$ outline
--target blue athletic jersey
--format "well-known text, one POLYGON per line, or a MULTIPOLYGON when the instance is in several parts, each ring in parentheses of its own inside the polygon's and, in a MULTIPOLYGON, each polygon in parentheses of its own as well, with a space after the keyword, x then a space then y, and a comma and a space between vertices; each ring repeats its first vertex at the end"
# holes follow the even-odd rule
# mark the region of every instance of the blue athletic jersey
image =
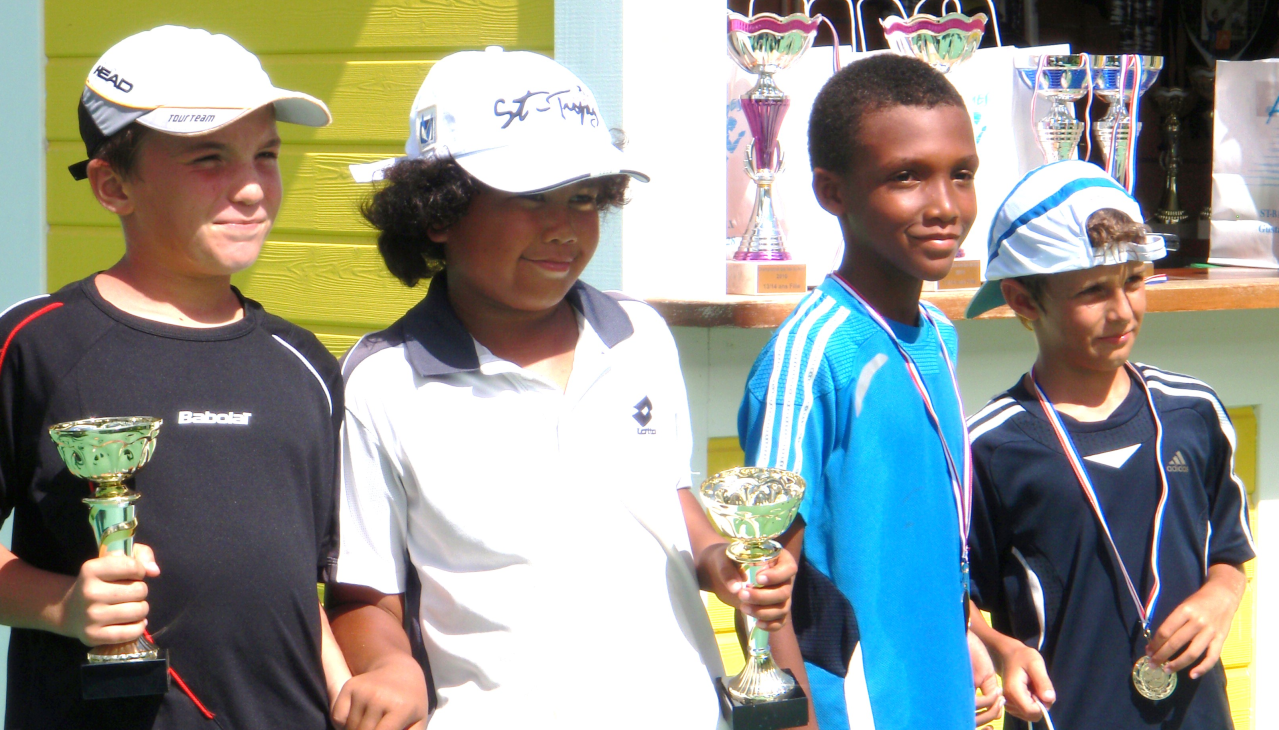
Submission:
MULTIPOLYGON (((792 616, 810 680, 817 718, 823 730, 873 727, 879 729, 971 730, 974 718, 974 691, 963 616, 957 511, 941 441, 896 347, 858 302, 830 276, 785 321, 758 358, 750 374, 739 416, 739 433, 748 464, 788 469, 801 473, 808 485, 800 513, 806 525, 792 616)), ((918 327, 889 323, 923 375, 953 453, 963 469, 963 415, 933 327, 922 317, 918 327)), ((929 308, 953 361, 958 347, 954 328, 939 310, 929 308)))
MULTIPOLYGON (((1142 698, 1131 686, 1132 665, 1145 651, 1139 615, 1099 523, 1036 398, 1020 381, 969 420, 975 468, 973 526, 970 539, 974 601, 991 613, 996 628, 1042 653, 1058 699, 1050 712, 1057 730, 1160 728, 1164 730, 1227 730, 1232 727, 1221 665, 1194 682, 1182 671, 1174 695, 1157 703, 1142 698)), ((1156 456, 1154 420, 1142 389, 1135 381, 1126 400, 1102 422, 1082 422, 1060 415, 1091 479, 1117 548, 1140 596, 1146 600, 1153 582, 1150 547, 1161 489, 1156 458, 1165 466, 1169 486, 1159 550, 1160 596, 1153 616, 1152 631, 1204 583, 1210 564, 1242 564, 1253 557, 1243 485, 1233 471, 1234 429, 1216 394, 1203 382, 1140 364, 1163 426, 1162 447, 1156 456)), ((1027 724, 1009 717, 1008 730, 1026 729, 1027 724)))

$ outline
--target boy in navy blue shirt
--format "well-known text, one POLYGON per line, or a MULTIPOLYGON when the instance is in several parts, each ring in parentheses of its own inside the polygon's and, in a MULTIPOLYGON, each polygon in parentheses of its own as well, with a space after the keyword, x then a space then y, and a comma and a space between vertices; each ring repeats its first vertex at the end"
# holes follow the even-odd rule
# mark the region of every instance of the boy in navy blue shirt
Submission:
MULTIPOLYGON (((973 179, 978 164, 971 124, 962 99, 945 78, 918 60, 884 54, 851 64, 828 81, 815 102, 808 131, 814 190, 822 207, 839 218, 846 248, 842 265, 796 308, 758 358, 750 374, 739 416, 739 434, 749 464, 799 471, 809 485, 799 515, 783 542, 801 560, 793 600, 794 635, 785 627, 772 641, 780 661, 797 645, 821 728, 973 728, 975 667, 990 663, 979 644, 970 667, 970 642, 966 642, 964 564, 970 467, 955 370, 957 343, 953 326, 938 309, 920 302, 922 283, 944 277, 977 212, 973 179)), ((982 671, 984 723, 998 716, 1001 703, 991 670, 982 671)))
POLYGON ((989 280, 968 308, 971 317, 1006 301, 1035 334, 1040 352, 1030 372, 969 420, 976 472, 971 543, 973 598, 993 616, 994 630, 975 618, 973 626, 1001 665, 1011 729, 1039 722, 1057 730, 1105 727, 1215 730, 1232 728, 1219 655, 1246 583, 1241 564, 1254 557, 1243 485, 1233 471, 1234 429, 1217 395, 1202 381, 1127 361, 1145 313, 1143 264, 1164 256, 1163 240, 1146 232, 1137 203, 1103 171, 1087 162, 1065 161, 1037 169, 1020 182, 998 212, 991 230, 989 280))

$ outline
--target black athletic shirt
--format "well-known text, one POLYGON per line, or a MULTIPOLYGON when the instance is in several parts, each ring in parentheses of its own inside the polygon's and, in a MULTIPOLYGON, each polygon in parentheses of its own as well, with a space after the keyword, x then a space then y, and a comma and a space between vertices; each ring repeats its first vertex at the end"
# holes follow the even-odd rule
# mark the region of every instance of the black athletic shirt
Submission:
POLYGON ((316 584, 336 555, 336 449, 343 410, 341 379, 335 360, 310 333, 264 312, 258 303, 243 298, 244 319, 217 328, 187 328, 140 319, 108 304, 89 278, 51 295, 19 303, 0 318, 0 516, 15 512, 13 553, 37 568, 73 576, 97 551, 82 499, 91 489, 65 468, 46 430, 53 423, 102 416, 160 416, 164 420, 151 462, 136 474, 138 541, 153 547, 162 575, 149 581, 149 631, 170 656, 171 666, 215 717, 209 721, 175 684, 163 698, 82 701, 78 674, 87 650, 79 641, 41 631, 14 629, 10 643, 6 727, 10 730, 105 728, 260 730, 327 728, 327 698, 320 660, 320 629, 316 584))
MULTIPOLYGON (((1057 730, 1160 728, 1167 730, 1216 730, 1232 728, 1221 664, 1195 682, 1182 670, 1173 697, 1154 703, 1137 694, 1129 679, 1134 661, 1145 651, 1138 613, 1099 524, 1038 402, 1020 381, 969 420, 975 469, 972 531, 970 537, 973 598, 980 607, 991 612, 995 628, 1042 652, 1058 698, 1050 714, 1057 730)), ((1152 633, 1175 608, 1203 585, 1209 564, 1241 564, 1254 557, 1247 519, 1245 490, 1233 470, 1235 432, 1217 395, 1202 381, 1140 365, 1163 423, 1162 459, 1170 482, 1159 555, 1162 590, 1152 622, 1152 633)), ((1089 474, 1118 549, 1143 601, 1152 586, 1150 543, 1161 486, 1155 460, 1155 425, 1140 385, 1134 382, 1126 400, 1104 421, 1085 423, 1060 415, 1089 474)), ((1008 717, 1008 730, 1026 728, 1026 722, 1008 717)))

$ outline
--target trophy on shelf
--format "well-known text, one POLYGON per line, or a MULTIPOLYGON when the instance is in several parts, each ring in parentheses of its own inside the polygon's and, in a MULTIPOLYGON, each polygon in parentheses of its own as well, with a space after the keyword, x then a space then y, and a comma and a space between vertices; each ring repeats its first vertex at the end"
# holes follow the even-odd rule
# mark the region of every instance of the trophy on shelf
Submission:
MULTIPOLYGON (((99 558, 111 554, 132 555, 133 539, 137 526, 134 503, 141 497, 124 483, 151 458, 162 419, 149 417, 121 417, 117 418, 95 418, 58 424, 50 427, 49 432, 64 463, 75 476, 88 480, 93 489, 93 496, 83 500, 89 507, 89 518, 99 549, 99 558)), ((81 668, 82 695, 86 700, 165 694, 168 688, 168 657, 144 636, 127 643, 94 647, 88 653, 88 660, 81 668)))
POLYGON ((1049 114, 1036 122, 1032 120, 1037 140, 1046 163, 1077 158, 1078 146, 1087 125, 1075 117, 1073 103, 1092 94, 1091 68, 1087 54, 1031 56, 1016 66, 1016 73, 1025 85, 1030 88, 1037 98, 1047 99, 1052 105, 1049 114))
POLYGON ((892 16, 880 21, 890 48, 898 54, 917 57, 944 74, 973 55, 980 43, 987 23, 987 15, 979 13, 969 17, 957 11, 940 16, 918 13, 905 17, 905 10, 899 6, 903 16, 892 16))
POLYGON ((1132 157, 1136 147, 1135 143, 1141 127, 1137 114, 1140 96, 1152 86, 1163 66, 1163 58, 1159 56, 1126 54, 1122 55, 1095 55, 1091 57, 1094 92, 1110 103, 1106 115, 1093 122, 1093 130, 1102 151, 1108 173, 1132 191, 1135 185, 1135 175, 1132 166, 1132 157))
POLYGON ((763 12, 748 17, 729 11, 728 16, 728 48, 730 56, 746 72, 758 75, 758 82, 739 99, 752 136, 745 163, 747 176, 757 185, 754 206, 740 246, 727 266, 727 292, 731 294, 764 294, 806 292, 806 273, 804 264, 793 262, 785 247, 784 234, 774 202, 773 186, 785 162, 778 140, 781 125, 791 101, 774 81, 773 75, 791 65, 810 48, 816 36, 822 17, 796 13, 784 17, 763 12))
POLYGON ((1151 92, 1153 99, 1163 118, 1162 126, 1167 146, 1160 156, 1161 165, 1165 168, 1165 185, 1154 217, 1160 222, 1168 225, 1180 223, 1188 218, 1189 214, 1183 209, 1179 200, 1177 179, 1180 169, 1180 140, 1181 118, 1193 107, 1193 94, 1186 89, 1174 87, 1162 87, 1151 92))
MULTIPOLYGON (((1212 137, 1215 120, 1215 68, 1209 67, 1196 67, 1190 69, 1187 73, 1192 90, 1202 99, 1206 102, 1204 110, 1209 136, 1212 137)), ((1211 220, 1212 207, 1210 198, 1200 210, 1198 216, 1200 223, 1199 238, 1207 240, 1209 236, 1207 222, 1211 220)))
MULTIPOLYGON (((805 489, 805 481, 799 474, 785 470, 757 467, 739 467, 719 472, 703 482, 700 489, 702 503, 712 524, 719 533, 730 540, 727 555, 740 565, 748 583, 755 587, 758 574, 772 565, 783 549, 776 539, 788 529, 798 512, 805 489)), ((808 721, 807 698, 790 673, 780 669, 772 659, 767 632, 758 628, 754 618, 747 618, 748 652, 744 668, 736 677, 717 680, 722 709, 735 730, 773 730, 805 725, 808 721)))

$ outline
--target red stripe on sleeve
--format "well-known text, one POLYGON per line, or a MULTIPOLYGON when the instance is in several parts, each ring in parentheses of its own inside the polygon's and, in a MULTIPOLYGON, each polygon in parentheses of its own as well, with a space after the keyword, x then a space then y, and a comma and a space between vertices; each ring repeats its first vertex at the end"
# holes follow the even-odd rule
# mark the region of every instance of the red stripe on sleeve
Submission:
POLYGON ((60 302, 54 302, 38 310, 22 320, 18 324, 9 334, 0 350, 0 367, 3 367, 3 363, 8 350, 17 333, 27 325, 39 317, 64 305, 60 302))

